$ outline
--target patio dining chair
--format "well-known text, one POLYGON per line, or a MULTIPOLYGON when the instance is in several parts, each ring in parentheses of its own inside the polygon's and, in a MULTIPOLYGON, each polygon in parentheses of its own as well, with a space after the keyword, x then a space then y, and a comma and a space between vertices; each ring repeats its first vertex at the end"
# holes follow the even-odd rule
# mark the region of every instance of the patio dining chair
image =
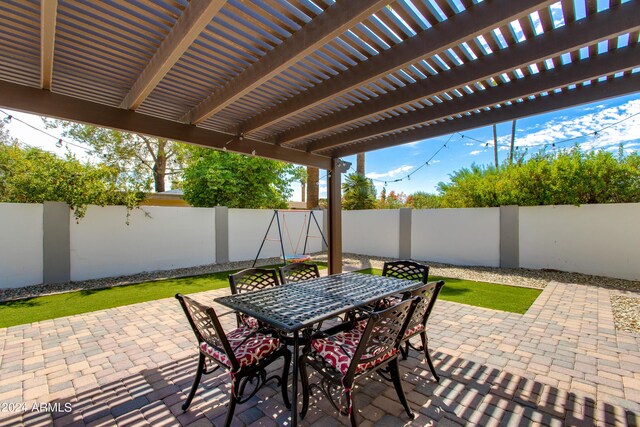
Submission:
POLYGON ((414 299, 419 296, 419 301, 408 323, 407 328, 401 341, 404 343, 404 348, 400 347, 404 361, 406 360, 410 347, 418 351, 424 352, 424 356, 433 375, 438 383, 440 379, 432 362, 428 348, 427 323, 438 296, 445 282, 441 280, 440 281, 428 283, 405 294, 405 299, 414 299), (410 340, 417 335, 421 336, 422 348, 414 347, 410 340))
MULTIPOLYGON (((228 277, 232 294, 254 291, 272 287, 280 285, 277 273, 275 269, 254 268, 249 268, 230 275, 228 277)), ((244 325, 250 328, 256 328, 260 326, 258 321, 253 317, 236 312, 238 327, 244 325)))
POLYGON ((288 374, 291 355, 285 344, 276 334, 264 329, 253 329, 243 326, 227 333, 223 329, 213 308, 201 304, 186 296, 176 294, 194 333, 198 343, 199 356, 197 370, 191 390, 185 402, 182 406, 183 412, 188 409, 194 397, 203 374, 209 374, 219 369, 228 371, 232 384, 229 405, 224 426, 230 426, 236 405, 244 403, 251 399, 261 387, 274 378, 280 385, 285 406, 290 409, 290 403, 287 391, 288 374), (267 378, 266 368, 279 357, 285 358, 281 376, 274 375, 267 378), (249 382, 254 389, 247 393, 246 387, 249 382))
POLYGON ((364 331, 354 327, 344 330, 336 329, 336 333, 327 332, 314 337, 299 360, 299 366, 303 392, 303 406, 300 417, 305 418, 309 405, 309 394, 312 387, 319 388, 341 415, 348 415, 352 426, 357 426, 356 413, 352 398, 355 382, 375 371, 385 370, 390 376, 399 399, 409 417, 413 420, 414 416, 405 396, 400 376, 397 357, 399 352, 400 341, 406 329, 408 321, 418 301, 406 300, 383 311, 369 313, 364 331), (314 368, 321 376, 321 383, 309 385, 309 378, 307 374, 307 366, 314 368), (335 402, 333 395, 337 390, 341 393, 335 402))
MULTIPOLYGON (((429 267, 430 266, 407 260, 400 260, 396 261, 386 261, 383 266, 382 276, 387 277, 392 277, 419 282, 426 284, 428 280, 429 267)), ((400 302, 403 299, 401 295, 387 297, 377 303, 376 309, 383 309, 394 305, 400 302)))
POLYGON ((399 278, 409 280, 419 281, 423 283, 427 283, 429 270, 430 266, 407 260, 399 260, 397 261, 389 261, 384 263, 383 267, 382 276, 399 278))
POLYGON ((291 263, 278 268, 279 276, 282 284, 302 281, 320 277, 319 270, 317 264, 300 262, 302 263, 291 263))

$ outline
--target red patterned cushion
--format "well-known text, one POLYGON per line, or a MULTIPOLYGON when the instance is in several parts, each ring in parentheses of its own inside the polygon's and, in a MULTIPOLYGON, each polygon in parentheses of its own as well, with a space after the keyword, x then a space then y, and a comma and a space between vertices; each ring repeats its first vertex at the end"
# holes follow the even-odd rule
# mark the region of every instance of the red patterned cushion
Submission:
MULTIPOLYGON (((361 331, 357 329, 353 329, 325 338, 313 339, 311 345, 318 355, 319 355, 335 369, 343 375, 345 375, 351 363, 352 358, 355 352, 362 335, 361 331)), ((356 373, 360 373, 378 365, 391 357, 397 353, 395 349, 381 354, 384 349, 375 345, 367 348, 362 358, 380 356, 375 359, 366 363, 357 364, 356 373)))
MULTIPOLYGON (((254 333, 255 330, 244 327, 240 327, 227 334, 227 338, 238 362, 241 367, 255 364, 279 348, 280 343, 278 338, 260 333, 254 333), (253 336, 249 337, 253 332, 253 336)), ((204 341, 200 345, 201 352, 202 351, 226 366, 231 367, 230 362, 226 354, 216 348, 211 346, 204 341)))
POLYGON ((246 327, 252 329, 256 329, 260 326, 258 321, 256 318, 246 315, 241 315, 241 323, 246 327))
POLYGON ((407 329, 404 335, 405 339, 423 331, 424 330, 424 326, 421 322, 412 327, 407 329))
POLYGON ((376 309, 379 310, 386 309, 396 305, 402 302, 402 298, 395 296, 391 296, 384 298, 376 303, 376 309))

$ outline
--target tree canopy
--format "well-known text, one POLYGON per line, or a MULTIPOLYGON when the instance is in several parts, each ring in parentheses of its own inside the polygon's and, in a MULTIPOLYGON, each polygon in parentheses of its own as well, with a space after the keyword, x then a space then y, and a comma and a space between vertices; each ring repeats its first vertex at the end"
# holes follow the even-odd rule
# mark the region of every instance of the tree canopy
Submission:
POLYGON ((356 173, 352 173, 345 176, 345 182, 342 184, 343 196, 342 208, 346 210, 374 209, 376 204, 376 191, 372 180, 356 173))
POLYGON ((144 195, 134 183, 121 176, 116 169, 103 165, 93 165, 81 162, 68 152, 65 159, 38 148, 23 148, 16 142, 9 141, 0 141, 0 202, 27 203, 42 203, 46 201, 57 201, 66 202, 73 210, 76 218, 83 217, 89 204, 102 205, 126 205, 130 207, 136 206, 144 195))
POLYGON ((640 154, 635 152, 625 156, 621 146, 617 155, 608 151, 596 151, 584 152, 577 147, 555 153, 542 152, 525 161, 521 160, 513 165, 504 164, 499 170, 493 166, 464 168, 452 173, 450 183, 439 183, 438 188, 441 207, 488 207, 506 205, 535 206, 540 205, 571 205, 605 203, 631 203, 640 202, 640 154))
POLYGON ((287 208, 287 201, 292 192, 289 184, 295 179, 294 165, 262 158, 237 154, 200 147, 189 148, 191 152, 190 160, 184 170, 182 183, 185 200, 196 207, 226 206, 232 208, 287 208))
POLYGON ((63 128, 63 135, 91 147, 93 154, 100 158, 103 163, 138 181, 138 185, 150 191, 152 182, 155 192, 165 192, 165 181, 167 176, 171 179, 173 189, 179 185, 179 179, 187 151, 185 144, 179 143, 162 138, 156 138, 143 135, 78 123, 65 121, 46 121, 47 127, 63 128))

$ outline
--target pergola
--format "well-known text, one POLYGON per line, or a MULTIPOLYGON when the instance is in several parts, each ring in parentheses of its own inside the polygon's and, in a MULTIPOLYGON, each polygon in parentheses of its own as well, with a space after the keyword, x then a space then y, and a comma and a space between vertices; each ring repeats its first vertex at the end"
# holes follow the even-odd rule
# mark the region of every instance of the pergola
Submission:
POLYGON ((640 51, 638 47, 640 24, 639 1, 553 0, 249 0, 5 0, 0 3, 0 106, 7 108, 311 166, 329 170, 329 271, 341 272, 340 174, 344 171, 342 157, 640 91, 640 51))

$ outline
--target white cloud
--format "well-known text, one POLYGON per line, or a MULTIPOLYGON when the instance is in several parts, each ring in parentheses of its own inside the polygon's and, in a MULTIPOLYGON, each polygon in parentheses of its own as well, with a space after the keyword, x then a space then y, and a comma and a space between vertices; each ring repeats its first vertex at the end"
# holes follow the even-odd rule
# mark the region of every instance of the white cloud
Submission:
POLYGON ((634 114, 640 114, 640 98, 621 105, 598 110, 590 110, 585 114, 571 118, 560 117, 550 121, 536 131, 516 137, 516 146, 521 147, 528 147, 556 143, 572 138, 576 139, 561 143, 558 148, 569 148, 577 143, 584 150, 604 148, 622 143, 626 145, 640 140, 640 115, 618 123, 634 114), (598 131, 598 135, 593 135, 594 131, 598 131))
POLYGON ((414 166, 408 165, 404 165, 395 169, 382 173, 378 173, 374 172, 365 174, 367 177, 372 179, 391 178, 395 176, 409 171, 415 168, 414 166))
POLYGON ((482 153, 482 150, 474 150, 470 152, 469 155, 474 156, 478 155, 478 154, 482 153))
POLYGON ((439 160, 435 159, 437 160, 432 160, 428 163, 431 164, 436 164, 441 162, 441 160, 439 160))
POLYGON ((473 146, 476 144, 472 142, 468 142, 463 144, 466 146, 473 146))

